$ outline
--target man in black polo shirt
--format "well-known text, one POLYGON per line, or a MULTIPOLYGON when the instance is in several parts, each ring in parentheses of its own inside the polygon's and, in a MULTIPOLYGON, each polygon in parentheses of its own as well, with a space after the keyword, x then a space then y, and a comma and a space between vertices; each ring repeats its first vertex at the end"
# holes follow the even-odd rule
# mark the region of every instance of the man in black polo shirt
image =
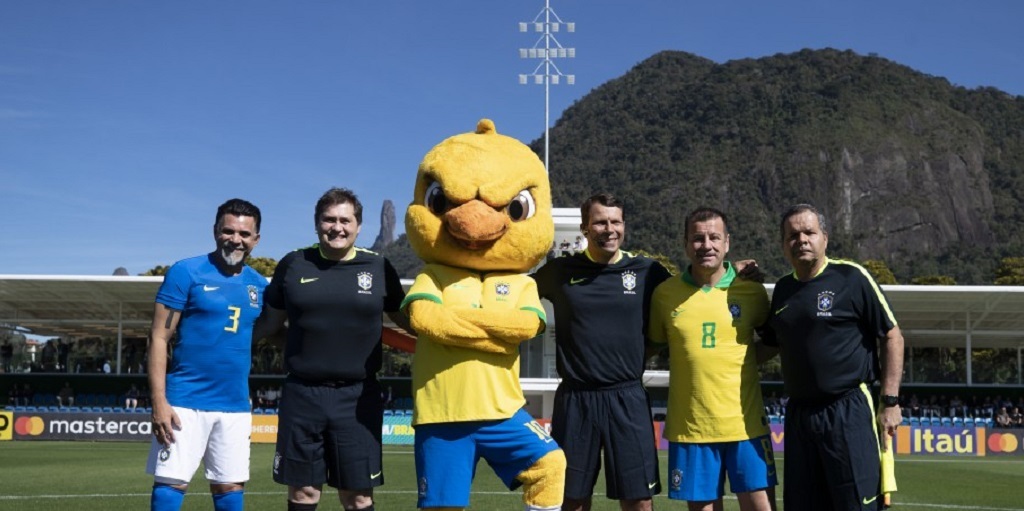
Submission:
POLYGON ((563 510, 590 509, 593 487, 600 469, 601 452, 604 448, 607 497, 620 500, 622 510, 650 510, 652 496, 660 492, 657 455, 648 397, 642 383, 645 358, 645 335, 651 294, 656 286, 669 277, 669 272, 658 262, 620 250, 625 234, 623 204, 610 194, 598 194, 586 200, 581 207, 582 231, 588 240, 586 250, 548 261, 533 277, 537 281, 539 294, 553 303, 556 321, 556 365, 562 380, 556 392, 551 434, 567 455, 567 472, 563 510))
POLYGON ((785 442, 784 506, 787 511, 878 510, 881 503, 880 452, 888 443, 880 441, 879 433, 892 437, 901 421, 898 396, 903 364, 904 340, 884 294, 865 269, 849 261, 831 260, 826 255, 828 235, 824 216, 810 204, 793 205, 781 218, 782 250, 795 271, 778 281, 773 294, 766 344, 780 346, 785 389, 790 398, 786 411, 785 442), (867 385, 881 379, 881 404, 877 416, 867 385))
POLYGON ((382 313, 387 313, 399 326, 411 332, 406 316, 398 312, 404 294, 396 271, 384 257, 354 246, 362 221, 362 206, 355 194, 346 189, 331 188, 317 201, 314 218, 319 244, 287 254, 278 265, 264 295, 266 306, 253 332, 256 340, 276 331, 288 320, 288 332, 284 356, 287 375, 280 404, 279 429, 273 468, 274 481, 288 485, 288 511, 311 511, 317 508, 323 483, 338 489, 343 509, 373 510, 372 488, 383 484, 381 445, 382 416, 381 389, 375 377, 382 364, 382 313))

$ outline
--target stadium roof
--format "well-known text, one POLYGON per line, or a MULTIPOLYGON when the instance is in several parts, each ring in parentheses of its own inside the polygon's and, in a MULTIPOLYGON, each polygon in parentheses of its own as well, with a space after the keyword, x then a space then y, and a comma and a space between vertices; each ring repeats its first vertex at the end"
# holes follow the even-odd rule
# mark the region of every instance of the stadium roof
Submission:
MULTIPOLYGON (((0 275, 0 324, 17 325, 23 333, 71 338, 116 337, 120 328, 122 337, 147 337, 153 312, 154 297, 163 277, 16 275, 0 275)), ((1024 348, 1024 286, 883 286, 909 345, 916 347, 965 347, 969 341, 973 348, 1024 348)), ((403 281, 407 288, 412 281, 403 281)))

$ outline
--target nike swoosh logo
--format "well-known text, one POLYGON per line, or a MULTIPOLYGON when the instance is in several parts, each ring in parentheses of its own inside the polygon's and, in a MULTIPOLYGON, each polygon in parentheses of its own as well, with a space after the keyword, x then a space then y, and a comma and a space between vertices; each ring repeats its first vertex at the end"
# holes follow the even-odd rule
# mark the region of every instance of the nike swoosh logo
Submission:
POLYGON ((382 471, 380 472, 375 473, 377 474, 371 474, 370 477, 371 480, 378 478, 382 475, 382 471))
POLYGON ((203 288, 203 290, 207 292, 212 291, 218 290, 220 288, 218 287, 212 287, 208 285, 204 285, 203 288))
POLYGON ((870 498, 870 499, 866 497, 862 498, 862 504, 866 505, 870 504, 875 501, 878 497, 877 495, 870 498))
POLYGON ((775 311, 774 314, 777 315, 779 314, 787 308, 788 308, 789 305, 788 304, 775 311))
POLYGON ((570 285, 574 285, 585 281, 588 279, 582 278, 578 278, 580 279, 575 278, 571 278, 570 281, 570 285))
POLYGON ((318 280, 320 278, 300 278, 300 284, 303 284, 313 282, 318 280))
POLYGON ((658 484, 658 482, 656 481, 652 483, 649 483, 649 486, 648 484, 649 489, 654 489, 658 484))

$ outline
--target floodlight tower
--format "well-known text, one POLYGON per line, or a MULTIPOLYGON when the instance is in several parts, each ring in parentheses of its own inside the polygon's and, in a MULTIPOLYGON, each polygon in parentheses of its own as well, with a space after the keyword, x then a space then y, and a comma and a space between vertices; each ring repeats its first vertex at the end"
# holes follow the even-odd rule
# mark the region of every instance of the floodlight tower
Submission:
POLYGON ((550 91, 550 85, 559 85, 563 76, 567 85, 575 84, 575 75, 570 74, 564 75, 552 59, 575 58, 575 48, 567 48, 562 46, 553 34, 560 31, 563 24, 566 31, 571 33, 575 31, 575 23, 562 21, 550 6, 550 0, 545 0, 545 8, 530 22, 519 22, 519 32, 529 32, 529 25, 533 26, 534 31, 541 34, 531 48, 519 48, 520 58, 539 59, 539 62, 531 74, 519 74, 519 84, 526 85, 531 82, 544 85, 545 95, 544 166, 549 170, 549 125, 550 109, 549 105, 550 91))

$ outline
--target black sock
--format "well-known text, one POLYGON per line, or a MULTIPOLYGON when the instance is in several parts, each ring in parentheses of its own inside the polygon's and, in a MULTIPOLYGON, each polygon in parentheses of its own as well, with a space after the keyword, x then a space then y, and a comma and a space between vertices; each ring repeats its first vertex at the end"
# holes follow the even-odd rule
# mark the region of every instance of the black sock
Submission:
POLYGON ((288 511, 316 511, 318 503, 307 504, 288 501, 288 511))

